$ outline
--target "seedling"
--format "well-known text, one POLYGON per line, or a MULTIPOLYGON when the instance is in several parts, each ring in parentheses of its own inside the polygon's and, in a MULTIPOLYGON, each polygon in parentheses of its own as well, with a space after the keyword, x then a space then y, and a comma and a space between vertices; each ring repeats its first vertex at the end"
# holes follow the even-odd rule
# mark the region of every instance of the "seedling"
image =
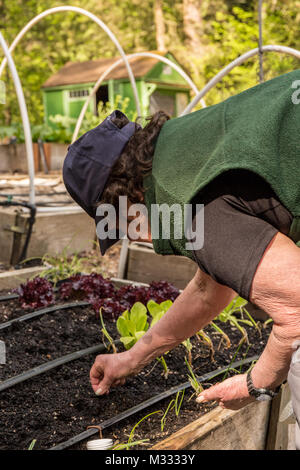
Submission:
POLYGON ((99 312, 102 328, 101 330, 103 338, 103 342, 107 348, 108 351, 110 348, 111 347, 113 351, 114 354, 117 353, 117 350, 115 345, 105 326, 102 315, 102 308, 100 308, 99 312), (107 347, 104 340, 104 336, 109 342, 109 346, 107 347))
POLYGON ((231 342, 227 334, 218 326, 212 321, 211 320, 210 324, 218 333, 222 335, 226 342, 227 348, 230 348, 231 346, 231 342))
POLYGON ((260 333, 260 329, 254 320, 244 307, 247 303, 247 301, 238 296, 216 317, 221 321, 225 323, 229 321, 231 325, 236 327, 242 334, 242 338, 241 343, 245 341, 249 344, 247 333, 246 330, 239 324, 242 323, 247 324, 247 325, 256 327, 260 333), (242 315, 244 311, 250 320, 241 319, 237 319, 234 313, 239 311, 242 315))
MULTIPOLYGON (((203 391, 203 387, 202 386, 198 381, 192 367, 189 363, 186 357, 185 358, 185 362, 188 368, 189 372, 188 378, 191 385, 197 395, 199 394, 203 391)), ((193 393, 192 397, 194 395, 193 393)))
POLYGON ((182 342, 183 345, 186 349, 188 353, 188 361, 191 366, 192 364, 192 353, 191 353, 193 346, 190 339, 188 338, 182 342))
MULTIPOLYGON (((162 317, 172 305, 174 303, 170 300, 167 300, 162 302, 159 304, 157 303, 153 300, 149 300, 147 304, 147 307, 149 312, 152 317, 151 327, 155 325, 162 317)), ((169 374, 169 370, 165 360, 164 356, 160 356, 162 357, 156 359, 162 364, 162 365, 164 369, 164 375, 165 379, 167 379, 169 374)))
POLYGON ((151 327, 155 325, 162 317, 172 305, 174 303, 170 300, 167 300, 162 302, 159 304, 157 303, 153 300, 149 300, 147 304, 147 307, 150 314, 152 316, 151 327))
MULTIPOLYGON (((240 342, 236 350, 230 363, 223 376, 222 381, 226 379, 228 375, 229 371, 234 371, 240 374, 240 372, 233 368, 231 368, 231 364, 234 362, 237 355, 243 343, 244 342, 240 342)), ((248 350, 247 351, 248 353, 248 350)))
POLYGON ((142 421, 153 415, 158 413, 162 413, 162 410, 158 410, 150 413, 145 416, 135 424, 130 433, 127 443, 123 443, 117 444, 110 449, 115 450, 121 450, 126 449, 126 450, 131 447, 139 444, 144 443, 149 441, 149 439, 145 439, 136 441, 133 441, 134 436, 136 428, 140 425, 142 421))
POLYGON ((182 404, 184 396, 185 390, 181 390, 183 391, 178 391, 176 395, 176 398, 171 400, 168 405, 164 414, 161 420, 161 431, 163 432, 165 426, 167 414, 173 410, 174 408, 176 417, 178 418, 182 404))
POLYGON ((39 275, 46 278, 53 283, 55 287, 58 282, 80 273, 84 270, 84 266, 86 261, 89 259, 85 257, 80 257, 76 252, 72 256, 68 255, 68 250, 69 246, 66 246, 62 251, 62 252, 56 255, 52 255, 47 253, 42 257, 32 257, 25 260, 21 263, 26 263, 32 260, 40 260, 42 263, 42 265, 46 265, 46 269, 42 271, 39 275))
POLYGON ((126 310, 118 319, 116 323, 117 329, 120 334, 120 339, 127 351, 145 334, 149 327, 147 320, 147 310, 145 306, 140 302, 136 302, 133 306, 130 311, 126 310))
POLYGON ((170 371, 169 370, 167 364, 163 355, 162 356, 157 358, 157 361, 161 363, 163 367, 164 371, 163 375, 165 379, 167 379, 170 371))
POLYGON ((33 439, 30 444, 28 448, 28 450, 33 450, 34 447, 36 443, 37 439, 33 439))
POLYGON ((204 331, 205 330, 200 330, 196 335, 200 343, 208 344, 210 348, 211 354, 211 359, 214 360, 214 348, 213 343, 211 339, 204 331))

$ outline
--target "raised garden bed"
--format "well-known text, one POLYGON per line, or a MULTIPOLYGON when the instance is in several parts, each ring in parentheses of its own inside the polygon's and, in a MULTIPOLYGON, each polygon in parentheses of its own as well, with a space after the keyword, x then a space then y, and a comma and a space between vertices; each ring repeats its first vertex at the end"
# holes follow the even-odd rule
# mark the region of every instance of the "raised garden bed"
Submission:
MULTIPOLYGON (((7 348, 7 364, 0 366, 1 380, 0 384, 1 413, 0 423, 1 429, 5 429, 1 440, 0 449, 27 449, 32 441, 36 439, 35 449, 47 449, 57 446, 77 435, 83 433, 81 437, 71 448, 86 449, 86 438, 96 432, 94 428, 85 433, 87 426, 106 423, 108 427, 103 431, 104 437, 110 437, 115 441, 126 442, 133 426, 146 415, 154 411, 161 410, 165 411, 174 394, 168 394, 170 388, 185 384, 182 388, 186 387, 188 371, 184 362, 185 348, 181 345, 165 356, 170 372, 169 377, 165 379, 161 365, 156 361, 147 366, 138 376, 129 378, 123 387, 112 389, 108 396, 98 397, 93 393, 89 383, 89 370, 97 353, 91 353, 5 389, 1 389, 6 380, 23 372, 43 364, 48 364, 62 356, 102 343, 101 327, 98 314, 89 306, 84 305, 63 309, 51 307, 52 311, 21 322, 15 322, 0 331, 0 339, 5 341, 7 348), (124 419, 117 424, 108 426, 114 417, 138 404, 155 397, 165 392, 168 397, 124 419)), ((247 359, 260 353, 264 347, 271 327, 261 328, 261 337, 255 328, 247 328, 250 345, 243 344, 235 356, 241 337, 241 332, 228 324, 219 324, 231 340, 231 347, 227 350, 221 336, 210 326, 204 330, 212 339, 215 352, 212 360, 211 349, 193 337, 193 367, 198 376, 229 366, 233 359, 247 361, 247 359)), ((141 439, 149 439, 147 445, 153 445, 211 410, 216 404, 197 405, 194 399, 189 400, 193 390, 187 388, 178 418, 173 412, 168 413, 163 431, 161 431, 161 423, 162 413, 157 413, 142 422, 136 431, 136 438, 141 439)), ((0 303, 0 317, 2 323, 21 317, 28 313, 21 309, 18 299, 9 299, 0 303)), ((114 320, 105 317, 106 328, 115 340, 119 338, 114 320)), ((212 380, 204 379, 204 386, 220 381, 224 376, 224 372, 212 380)), ((249 366, 249 361, 240 370, 244 372, 249 366)), ((124 347, 119 345, 119 352, 124 347)))

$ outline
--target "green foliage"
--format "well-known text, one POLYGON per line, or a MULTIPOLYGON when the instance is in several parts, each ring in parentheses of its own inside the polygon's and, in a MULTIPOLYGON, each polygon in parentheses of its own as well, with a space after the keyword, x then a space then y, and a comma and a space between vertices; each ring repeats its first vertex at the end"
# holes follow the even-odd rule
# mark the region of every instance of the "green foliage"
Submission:
POLYGON ((170 412, 174 409, 176 417, 178 418, 182 404, 184 398, 185 390, 183 389, 182 391, 178 391, 175 398, 170 401, 163 416, 161 420, 161 431, 163 432, 166 422, 166 418, 169 413, 170 412))
MULTIPOLYGON (((71 143, 77 119, 57 114, 57 115, 48 117, 53 125, 50 126, 44 123, 44 124, 31 126, 32 141, 37 142, 39 138, 46 142, 71 143)), ((99 125, 113 110, 118 109, 127 115, 130 120, 134 121, 137 116, 137 112, 127 111, 129 103, 129 98, 125 97, 123 100, 121 95, 116 95, 114 102, 108 102, 104 104, 99 102, 97 116, 89 111, 86 112, 79 133, 79 137, 88 131, 99 125)), ((22 122, 18 122, 12 125, 0 128, 0 139, 16 137, 18 143, 24 142, 24 134, 22 122)))
POLYGON ((136 429, 142 422, 151 416, 155 414, 159 414, 162 413, 162 410, 157 410, 146 415, 137 422, 132 429, 129 436, 127 443, 119 443, 112 447, 112 450, 127 450, 133 446, 139 445, 140 444, 144 444, 149 441, 149 439, 145 439, 141 440, 133 441, 136 429))
POLYGON ((112 349, 114 354, 118 353, 112 338, 108 332, 105 326, 102 314, 102 306, 99 311, 100 320, 102 328, 101 327, 101 331, 103 339, 103 345, 104 343, 108 351, 109 350, 111 346, 112 349), (110 346, 106 346, 104 338, 108 339, 109 345, 110 346))
POLYGON ((82 273, 84 264, 87 258, 81 257, 76 253, 72 254, 72 256, 68 255, 68 247, 65 247, 61 253, 52 255, 47 253, 42 257, 34 257, 26 259, 22 263, 24 264, 34 259, 41 260, 43 265, 46 265, 46 268, 38 275, 41 277, 45 277, 54 284, 54 288, 59 280, 63 280, 77 274, 82 273))
POLYGON ((98 104, 97 116, 89 111, 86 112, 80 129, 79 136, 83 135, 85 133, 91 129, 95 127, 101 122, 110 114, 116 109, 118 109, 124 113, 132 122, 137 118, 137 112, 127 111, 130 99, 126 97, 122 99, 122 95, 116 95, 114 101, 112 102, 109 101, 104 104, 101 100, 98 104))
POLYGON ((127 350, 131 348, 145 333, 149 327, 147 320, 147 310, 145 306, 140 302, 136 302, 132 307, 130 311, 126 310, 118 319, 116 323, 117 329, 120 335, 120 339, 124 346, 127 350))
POLYGON ((155 325, 162 317, 172 305, 174 303, 170 300, 168 300, 164 301, 159 304, 152 300, 148 300, 147 307, 151 316, 152 316, 151 327, 155 325))
MULTIPOLYGON (((201 54, 192 49, 184 29, 184 12, 182 0, 163 0, 163 9, 166 47, 189 72, 200 88, 234 58, 250 49, 257 46, 258 41, 257 6, 259 1, 249 0, 204 0, 200 1, 203 33, 201 36, 203 48, 201 54)), ((44 119, 44 114, 41 87, 45 81, 68 61, 81 61, 112 57, 120 54, 114 44, 102 30, 88 18, 72 12, 62 12, 45 17, 28 32, 14 51, 14 57, 19 75, 24 88, 25 98, 28 105, 30 120, 34 125, 41 125, 44 119)), ((125 0, 121 2, 117 0, 86 0, 83 5, 82 0, 73 0, 72 5, 81 7, 95 14, 110 27, 127 53, 156 49, 155 28, 153 13, 154 0, 143 2, 142 9, 139 0, 125 0)), ((263 3, 263 28, 264 44, 279 44, 300 49, 300 27, 299 0, 274 0, 263 3)), ((0 0, 0 27, 5 33, 5 39, 9 45, 24 25, 37 14, 54 6, 53 0, 0 0)), ((258 83, 258 61, 256 57, 236 68, 206 95, 207 104, 213 104, 258 83)), ((0 107, 0 127, 9 126, 21 120, 12 79, 7 67, 1 78, 5 81, 7 92, 7 104, 0 107)), ((299 67, 297 59, 277 53, 265 53, 264 58, 265 80, 299 67)), ((70 0, 61 0, 58 5, 68 5, 70 0)), ((0 50, 0 61, 4 55, 0 50)))
MULTIPOLYGON (((228 322, 233 326, 234 326, 241 332, 242 336, 242 341, 248 341, 246 330, 241 326, 241 323, 247 324, 249 326, 253 326, 260 332, 258 325, 254 320, 249 313, 245 308, 245 306, 248 302, 240 297, 238 296, 218 315, 217 319, 225 323, 228 322), (248 320, 243 318, 239 319, 234 315, 238 311, 243 317, 243 313, 247 314, 248 320)), ((216 327, 215 323, 213 326, 216 327)))
POLYGON ((189 372, 188 379, 192 387, 197 395, 203 391, 203 387, 202 386, 198 381, 193 369, 192 365, 188 362, 187 358, 185 358, 185 362, 187 366, 189 372))
POLYGON ((30 444, 28 448, 28 450, 33 450, 34 447, 36 443, 37 439, 33 439, 30 444))

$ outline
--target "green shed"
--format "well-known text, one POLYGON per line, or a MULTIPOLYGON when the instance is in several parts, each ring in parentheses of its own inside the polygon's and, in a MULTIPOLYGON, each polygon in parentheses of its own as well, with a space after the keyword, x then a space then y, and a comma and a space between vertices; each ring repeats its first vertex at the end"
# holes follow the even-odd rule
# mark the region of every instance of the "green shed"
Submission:
MULTIPOLYGON (((55 74, 48 79, 42 86, 45 111, 45 121, 51 126, 50 116, 60 115, 77 118, 86 99, 101 74, 121 57, 81 62, 68 62, 55 74)), ((148 57, 135 57, 130 62, 135 77, 141 105, 142 116, 146 116, 153 113, 159 109, 163 110, 173 117, 178 116, 188 104, 190 96, 189 86, 179 73, 170 66, 154 58, 148 57)), ((115 96, 120 94, 122 98, 129 97, 128 111, 135 110, 135 103, 131 86, 125 65, 122 63, 119 67, 112 71, 100 87, 96 95, 90 104, 89 110, 96 114, 99 101, 106 102, 114 102, 115 96)), ((169 53, 154 52, 168 58, 178 65, 176 59, 169 53)))

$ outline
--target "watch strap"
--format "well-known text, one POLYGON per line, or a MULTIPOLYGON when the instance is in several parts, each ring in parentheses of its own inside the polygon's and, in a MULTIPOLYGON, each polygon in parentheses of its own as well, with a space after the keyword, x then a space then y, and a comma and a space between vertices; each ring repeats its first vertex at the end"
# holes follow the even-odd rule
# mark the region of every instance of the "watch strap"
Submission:
POLYGON ((251 371, 250 370, 247 374, 247 386, 249 394, 249 395, 255 397, 259 401, 260 397, 264 396, 264 399, 268 400, 269 399, 270 400, 275 397, 278 393, 280 389, 280 385, 277 387, 275 391, 265 388, 256 388, 253 383, 251 375, 251 371))

